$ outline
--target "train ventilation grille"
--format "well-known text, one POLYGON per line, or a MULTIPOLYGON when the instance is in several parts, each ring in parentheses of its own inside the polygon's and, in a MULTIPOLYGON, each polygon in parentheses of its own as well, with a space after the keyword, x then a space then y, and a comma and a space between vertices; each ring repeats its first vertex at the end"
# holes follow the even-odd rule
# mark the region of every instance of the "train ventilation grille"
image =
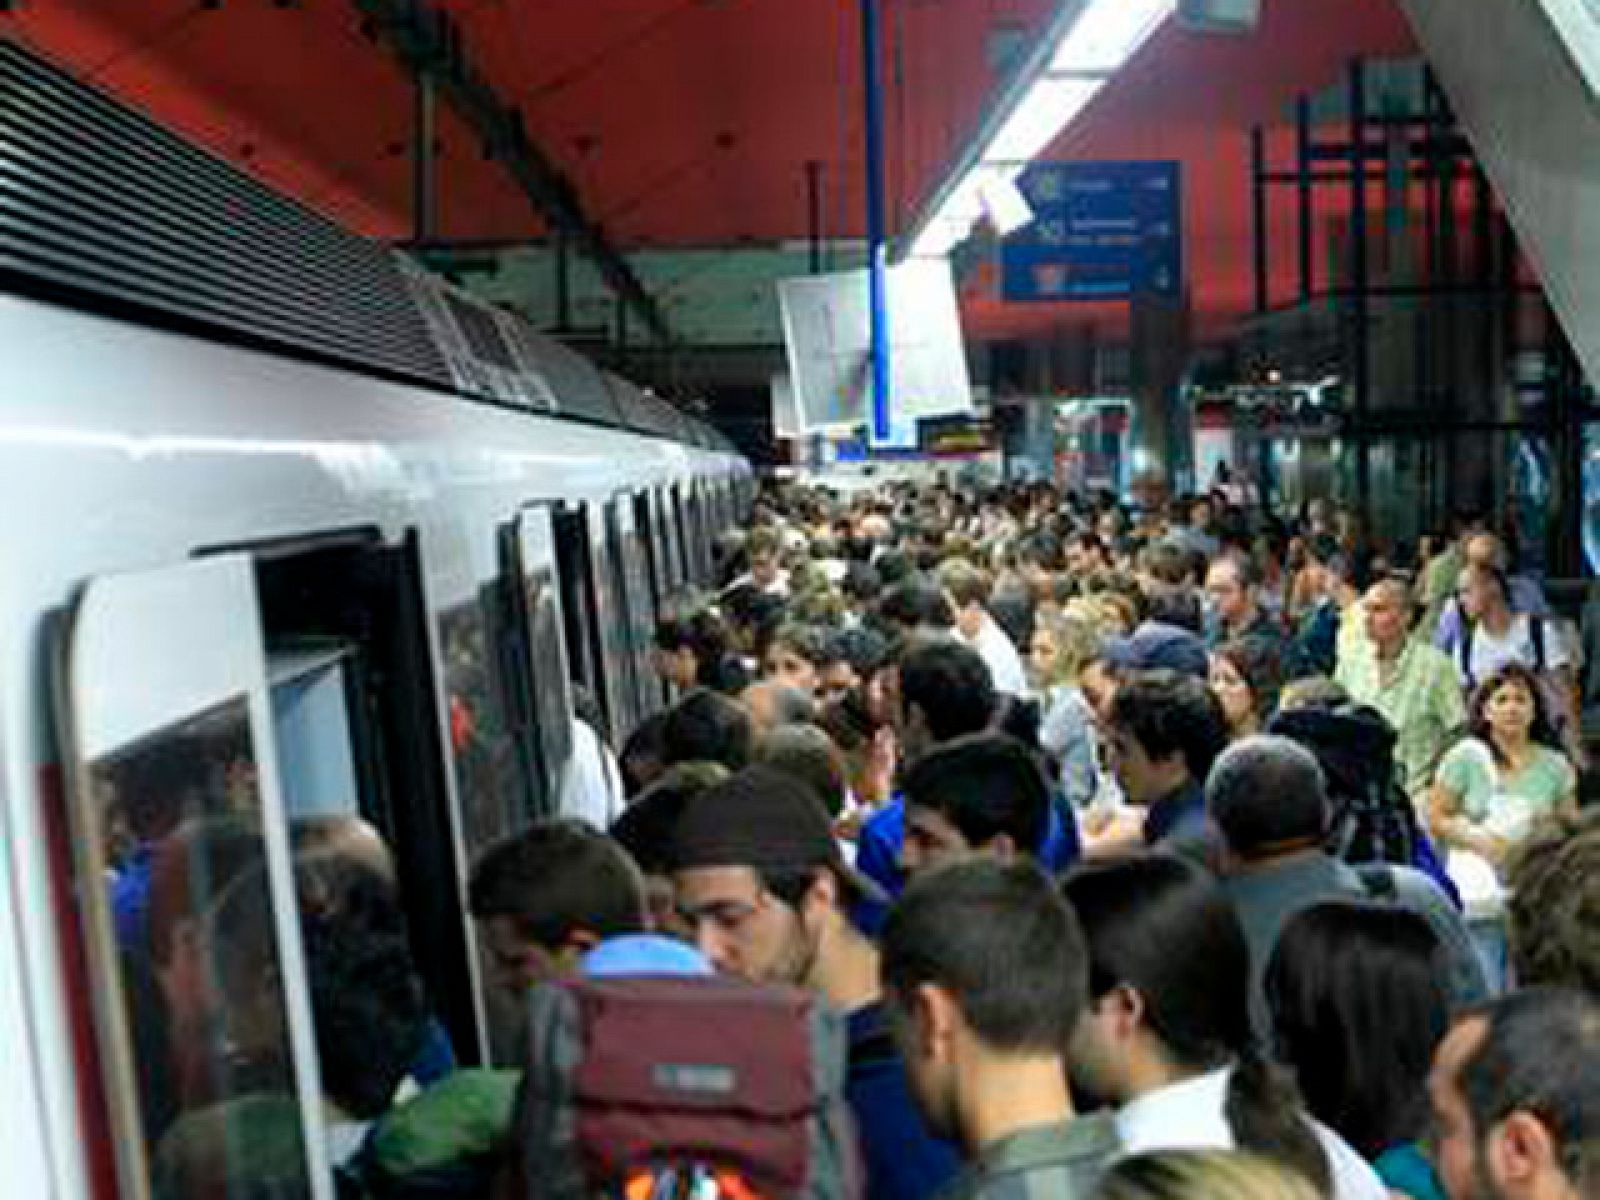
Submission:
POLYGON ((391 251, 343 228, 155 124, 134 110, 71 77, 14 42, 0 40, 0 276, 83 303, 133 307, 149 316, 376 372, 451 388, 452 379, 391 251))

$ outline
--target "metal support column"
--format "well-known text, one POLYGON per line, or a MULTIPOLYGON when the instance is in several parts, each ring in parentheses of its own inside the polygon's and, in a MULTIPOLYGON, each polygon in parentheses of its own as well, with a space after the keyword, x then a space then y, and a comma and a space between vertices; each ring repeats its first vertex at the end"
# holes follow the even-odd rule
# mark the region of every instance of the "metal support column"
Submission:
POLYGON ((1267 182, 1267 143, 1265 129, 1258 125, 1251 130, 1252 164, 1252 194, 1255 294, 1255 309, 1258 314, 1265 314, 1270 306, 1269 281, 1269 246, 1267 182))
POLYGON ((627 304, 621 296, 617 296, 614 305, 615 310, 614 329, 614 355, 615 367, 621 374, 626 374, 626 363, 628 355, 628 345, 630 336, 627 304))
POLYGON ((1550 523, 1547 528, 1548 570, 1553 575, 1569 577, 1585 575, 1583 536, 1583 422, 1584 376, 1582 367, 1553 312, 1547 313, 1546 373, 1550 388, 1549 405, 1553 427, 1551 447, 1553 504, 1550 523))
POLYGON ((432 72, 424 68, 418 70, 414 79, 411 165, 412 169, 412 208, 414 228, 413 239, 418 246, 426 246, 433 238, 437 227, 434 158, 436 127, 435 81, 432 72))
POLYGON ((887 441, 891 432, 890 353, 886 283, 886 258, 883 131, 883 105, 880 0, 861 0, 866 115, 865 128, 869 296, 871 331, 871 428, 874 438, 887 441))
POLYGON ((1354 409, 1357 429, 1356 488, 1359 507, 1366 512, 1370 502, 1370 458, 1371 442, 1369 430, 1371 371, 1368 250, 1366 72, 1362 61, 1354 60, 1349 69, 1349 106, 1351 165, 1351 302, 1354 409))
POLYGON ((556 328, 565 331, 572 329, 571 274, 571 249, 569 240, 565 232, 559 230, 554 233, 554 284, 556 311, 556 328))
POLYGON ((814 275, 820 274, 824 271, 823 256, 823 244, 822 163, 816 159, 805 162, 808 222, 809 272, 814 275))
POLYGON ((1312 149, 1312 114, 1310 97, 1302 95, 1296 103, 1296 152, 1298 263, 1300 300, 1304 303, 1311 301, 1314 285, 1314 259, 1313 248, 1314 226, 1314 169, 1312 149))

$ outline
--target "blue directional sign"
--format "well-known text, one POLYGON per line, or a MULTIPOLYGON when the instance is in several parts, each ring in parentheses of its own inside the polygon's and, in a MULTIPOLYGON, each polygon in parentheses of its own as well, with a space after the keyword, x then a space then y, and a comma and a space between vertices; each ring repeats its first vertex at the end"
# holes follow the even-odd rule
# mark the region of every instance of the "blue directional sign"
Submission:
POLYGON ((1123 300, 1141 294, 1175 298, 1181 293, 1183 272, 1181 178, 1178 162, 1038 162, 1029 167, 1017 183, 1035 213, 1035 221, 1003 241, 1001 253, 1002 296, 1006 301, 1033 302, 1123 300))

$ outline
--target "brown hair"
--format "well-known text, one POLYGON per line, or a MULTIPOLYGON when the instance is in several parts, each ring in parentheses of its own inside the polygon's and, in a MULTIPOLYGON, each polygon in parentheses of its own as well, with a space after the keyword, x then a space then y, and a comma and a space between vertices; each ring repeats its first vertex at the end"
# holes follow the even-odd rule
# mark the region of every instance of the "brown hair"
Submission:
POLYGON ((1538 823, 1513 856, 1508 872, 1510 889, 1509 911, 1511 955, 1516 977, 1522 985, 1552 984, 1579 988, 1592 995, 1600 994, 1600 809, 1590 809, 1575 817, 1551 816, 1538 823))

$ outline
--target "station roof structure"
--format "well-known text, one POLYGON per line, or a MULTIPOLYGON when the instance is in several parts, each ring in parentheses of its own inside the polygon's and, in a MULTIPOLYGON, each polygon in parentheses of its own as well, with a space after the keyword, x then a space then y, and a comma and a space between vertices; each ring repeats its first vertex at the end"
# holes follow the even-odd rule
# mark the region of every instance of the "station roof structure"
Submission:
MULTIPOLYGON (((859 5, 853 0, 427 0, 454 20, 463 54, 520 117, 530 140, 567 180, 584 212, 622 257, 672 251, 749 250, 797 243, 810 233, 805 164, 821 163, 822 234, 832 242, 861 238, 865 226, 859 5)), ((411 237, 413 85, 372 15, 408 7, 403 0, 23 0, 0 16, 0 28, 359 232, 394 241, 411 237)), ((1253 124, 1288 125, 1294 96, 1336 84, 1351 58, 1415 55, 1411 33, 1394 0, 1266 0, 1258 31, 1244 36, 1205 35, 1170 26, 1159 33, 1051 149, 1047 158, 1178 159, 1184 166, 1186 265, 1200 331, 1222 331, 1251 306, 1249 130, 1253 124)), ((891 232, 904 233, 976 128, 1018 50, 1038 36, 1055 9, 1055 0, 885 0, 887 172, 891 232)), ((450 111, 439 110, 437 239, 461 246, 514 246, 547 237, 548 228, 483 141, 450 111)), ((968 333, 984 339, 1034 338, 1101 313, 1080 304, 1006 304, 980 280, 963 296, 968 333)), ((1275 227, 1272 235, 1286 248, 1293 231, 1275 227)))

